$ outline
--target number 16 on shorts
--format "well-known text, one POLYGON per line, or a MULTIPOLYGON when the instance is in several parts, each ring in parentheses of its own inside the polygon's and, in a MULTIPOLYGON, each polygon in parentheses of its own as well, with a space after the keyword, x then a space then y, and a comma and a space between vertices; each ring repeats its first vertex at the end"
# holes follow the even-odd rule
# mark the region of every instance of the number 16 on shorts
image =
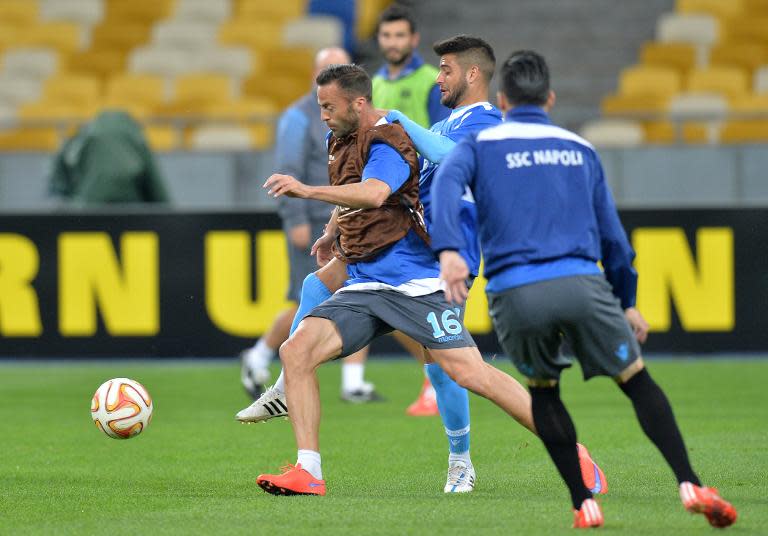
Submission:
POLYGON ((425 321, 431 326, 433 332, 432 335, 438 342, 447 342, 463 338, 462 335, 463 327, 460 320, 461 308, 447 309, 443 310, 439 317, 437 313, 433 311, 428 314, 425 321))

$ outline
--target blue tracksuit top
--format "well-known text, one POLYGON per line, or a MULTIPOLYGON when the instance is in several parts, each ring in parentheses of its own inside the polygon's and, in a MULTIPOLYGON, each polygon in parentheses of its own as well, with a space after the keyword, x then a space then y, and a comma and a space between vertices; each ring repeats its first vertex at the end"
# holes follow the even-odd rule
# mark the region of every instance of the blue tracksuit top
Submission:
POLYGON ((518 106, 507 113, 504 123, 484 130, 460 142, 440 165, 432 189, 432 246, 434 251, 461 250, 467 247, 460 223, 461 198, 468 185, 477 205, 480 241, 485 263, 486 290, 493 293, 543 280, 576 275, 599 274, 598 260, 602 261, 604 272, 623 308, 635 306, 637 274, 631 264, 635 256, 622 226, 598 156, 592 145, 572 132, 553 125, 545 111, 538 106, 518 106))

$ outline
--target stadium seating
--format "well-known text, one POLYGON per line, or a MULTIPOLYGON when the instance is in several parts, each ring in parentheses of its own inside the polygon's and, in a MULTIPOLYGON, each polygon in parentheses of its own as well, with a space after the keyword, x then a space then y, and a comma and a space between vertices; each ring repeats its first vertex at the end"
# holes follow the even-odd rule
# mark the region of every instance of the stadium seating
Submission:
MULTIPOLYGON (((122 108, 146 123, 150 145, 161 150, 177 149, 187 143, 202 147, 264 148, 272 143, 275 114, 307 91, 311 81, 314 53, 320 47, 342 44, 343 25, 333 16, 308 15, 308 0, 159 0, 131 2, 124 0, 1 0, 0 5, 0 115, 7 127, 9 118, 23 122, 16 132, 3 131, 3 148, 20 146, 26 138, 35 148, 45 148, 75 123, 88 118, 101 108, 122 108), (55 131, 37 129, 48 120, 55 131), (24 125, 24 121, 35 121, 34 129, 24 125)), ((391 0, 357 0, 357 37, 370 36, 378 14, 391 0)))
POLYGON ((768 112, 768 0, 676 0, 676 12, 663 14, 657 21, 656 40, 644 44, 640 54, 640 64, 622 70, 617 93, 605 97, 602 102, 602 113, 613 118, 644 118, 645 140, 655 143, 670 143, 678 140, 693 143, 711 143, 720 139, 725 143, 744 141, 768 141, 768 130, 764 130, 768 112))

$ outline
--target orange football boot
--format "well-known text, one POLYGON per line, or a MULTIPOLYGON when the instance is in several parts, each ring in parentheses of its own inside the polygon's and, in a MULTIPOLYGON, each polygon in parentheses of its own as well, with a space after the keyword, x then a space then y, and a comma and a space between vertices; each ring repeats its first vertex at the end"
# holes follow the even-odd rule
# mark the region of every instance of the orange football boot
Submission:
POLYGON ((703 513, 711 526, 719 528, 727 527, 735 523, 737 517, 737 513, 735 509, 731 504, 720 497, 717 489, 712 487, 701 487, 688 482, 684 482, 680 484, 680 496, 686 510, 691 513, 703 513))
POLYGON ((573 510, 574 515, 573 528, 591 528, 602 527, 604 524, 603 514, 599 505, 594 499, 587 499, 582 502, 581 508, 578 510, 573 510))
POLYGON ((432 416, 439 415, 439 411, 434 390, 428 378, 425 378, 420 394, 416 401, 409 405, 406 411, 407 415, 412 416, 432 416))
POLYGON ((324 496, 326 492, 325 480, 316 480, 308 471, 302 469, 301 464, 294 465, 290 464, 281 468, 281 475, 262 474, 257 477, 256 483, 268 493, 276 495, 315 495, 324 496))
POLYGON ((606 494, 608 491, 608 484, 605 476, 601 469, 592 459, 586 447, 581 444, 577 443, 578 454, 582 476, 585 486, 594 494, 606 494))

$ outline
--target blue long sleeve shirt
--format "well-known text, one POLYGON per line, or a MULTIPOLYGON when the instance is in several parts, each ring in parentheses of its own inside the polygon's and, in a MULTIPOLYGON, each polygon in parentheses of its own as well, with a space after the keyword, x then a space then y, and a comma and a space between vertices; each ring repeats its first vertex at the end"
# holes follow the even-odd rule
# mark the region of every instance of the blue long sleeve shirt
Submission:
POLYGON ((576 275, 599 274, 598 260, 602 261, 604 273, 624 309, 635 305, 637 274, 631 264, 635 256, 622 226, 598 156, 590 144, 575 134, 553 125, 542 108, 534 106, 520 106, 508 112, 505 122, 462 141, 451 151, 439 167, 432 188, 432 246, 435 251, 464 249, 466 245, 460 219, 461 197, 468 185, 477 205, 480 243, 485 260, 485 275, 488 280, 487 291, 493 293, 543 280, 576 275))

